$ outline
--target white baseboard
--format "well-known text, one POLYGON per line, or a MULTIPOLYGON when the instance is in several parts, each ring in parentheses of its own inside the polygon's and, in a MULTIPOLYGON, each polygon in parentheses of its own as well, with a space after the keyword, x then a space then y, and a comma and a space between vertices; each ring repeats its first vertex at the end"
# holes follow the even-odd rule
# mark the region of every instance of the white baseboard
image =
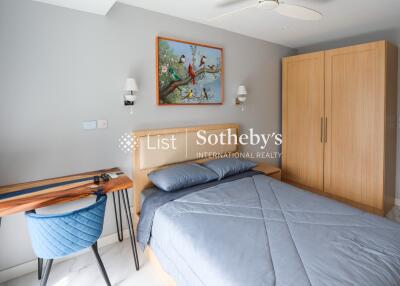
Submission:
MULTIPOLYGON (((33 260, 4 270, 0 271, 0 283, 2 283, 16 278, 27 274, 33 272, 37 271, 37 260, 33 260)), ((102 237, 98 240, 98 247, 100 248, 109 245, 118 241, 117 233, 115 233, 110 235, 102 237)), ((65 260, 87 253, 90 249, 89 248, 82 251, 64 258, 58 259, 53 262, 58 263, 65 260)), ((123 233, 124 237, 129 239, 129 232, 126 228, 123 233)))

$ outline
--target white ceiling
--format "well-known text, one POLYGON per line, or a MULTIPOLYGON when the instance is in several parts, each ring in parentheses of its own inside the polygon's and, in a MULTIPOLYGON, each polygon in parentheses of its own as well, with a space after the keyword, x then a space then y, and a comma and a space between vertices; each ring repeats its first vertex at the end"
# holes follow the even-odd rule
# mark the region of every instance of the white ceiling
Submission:
POLYGON ((77 10, 101 15, 106 15, 113 5, 115 4, 116 0, 33 0, 36 1, 41 2, 49 4, 63 7, 77 10))
MULTIPOLYGON (((206 19, 258 2, 255 0, 246 0, 242 3, 224 7, 218 5, 230 0, 118 0, 123 3, 197 22, 235 32, 245 35, 295 48, 307 46, 312 44, 384 30, 400 29, 400 0, 285 0, 286 3, 305 6, 321 12, 324 16, 322 20, 317 22, 308 22, 284 17, 273 11, 269 11, 258 8, 247 9, 233 15, 227 16, 211 22, 206 19)), ((105 15, 117 0, 36 0, 43 2, 93 13, 105 15)))
POLYGON ((300 21, 282 16, 275 12, 263 10, 259 8, 248 9, 233 15, 229 15, 211 23, 207 19, 253 3, 257 3, 257 0, 248 0, 241 4, 222 8, 217 5, 226 1, 223 0, 117 0, 120 2, 174 16, 202 23, 268 41, 295 48, 301 47, 313 44, 362 34, 387 29, 400 28, 400 0, 285 0, 286 3, 302 5, 322 12, 324 16, 322 20, 317 22, 300 21))

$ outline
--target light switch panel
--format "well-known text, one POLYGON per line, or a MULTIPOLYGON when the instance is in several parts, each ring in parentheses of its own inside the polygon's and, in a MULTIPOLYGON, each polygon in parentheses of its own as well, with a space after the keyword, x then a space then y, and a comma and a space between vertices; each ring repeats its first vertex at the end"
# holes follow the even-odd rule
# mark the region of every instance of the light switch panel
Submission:
POLYGON ((106 120, 97 120, 97 128, 102 129, 108 128, 108 121, 106 120))
POLYGON ((84 121, 82 122, 82 126, 84 130, 92 130, 97 128, 97 122, 96 120, 92 120, 90 121, 84 121))

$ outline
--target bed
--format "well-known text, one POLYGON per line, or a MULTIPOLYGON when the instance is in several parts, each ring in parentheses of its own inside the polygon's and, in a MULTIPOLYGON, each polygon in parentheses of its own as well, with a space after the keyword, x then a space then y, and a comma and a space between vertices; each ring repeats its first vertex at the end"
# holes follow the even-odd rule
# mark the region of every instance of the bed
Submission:
MULTIPOLYGON (((219 125, 184 129, 146 131, 136 134, 140 143, 135 152, 135 208, 140 217, 138 229, 138 239, 142 246, 147 246, 147 251, 154 262, 161 266, 164 276, 177 285, 253 285, 383 285, 400 285, 400 225, 396 223, 335 201, 300 189, 254 171, 250 171, 215 182, 183 190, 184 194, 161 200, 161 204, 153 204, 162 196, 155 189, 140 204, 140 194, 152 187, 146 176, 150 171, 167 165, 196 159, 191 151, 185 150, 184 156, 176 154, 154 159, 154 152, 143 150, 145 140, 151 140, 148 136, 156 138, 178 134, 184 142, 189 142, 197 130, 206 128, 211 132, 223 132, 229 128, 238 133, 238 125, 219 125)), ((238 152, 238 146, 208 146, 202 148, 218 148, 221 153, 238 152)))

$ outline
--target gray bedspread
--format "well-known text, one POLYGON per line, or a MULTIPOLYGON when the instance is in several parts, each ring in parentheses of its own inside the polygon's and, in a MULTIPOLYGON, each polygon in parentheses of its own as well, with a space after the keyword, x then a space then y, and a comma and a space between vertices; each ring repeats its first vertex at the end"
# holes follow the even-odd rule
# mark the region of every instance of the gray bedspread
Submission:
POLYGON ((247 177, 253 176, 261 173, 258 171, 248 171, 236 175, 225 178, 221 180, 208 182, 208 183, 197 185, 183 189, 179 191, 172 192, 168 192, 162 191, 156 187, 151 188, 144 191, 147 195, 146 196, 146 200, 142 203, 141 208, 141 213, 139 221, 137 228, 137 239, 142 249, 148 244, 150 240, 153 221, 155 213, 159 207, 171 201, 175 200, 192 193, 211 187, 228 182, 233 181, 247 177))
POLYGON ((387 219, 372 215, 323 197, 296 188, 263 175, 254 176, 224 183, 191 193, 160 206, 156 212, 153 220, 151 246, 163 267, 176 281, 178 285, 192 286, 201 285, 214 286, 303 285, 352 285, 373 286, 400 285, 400 225, 387 219))

